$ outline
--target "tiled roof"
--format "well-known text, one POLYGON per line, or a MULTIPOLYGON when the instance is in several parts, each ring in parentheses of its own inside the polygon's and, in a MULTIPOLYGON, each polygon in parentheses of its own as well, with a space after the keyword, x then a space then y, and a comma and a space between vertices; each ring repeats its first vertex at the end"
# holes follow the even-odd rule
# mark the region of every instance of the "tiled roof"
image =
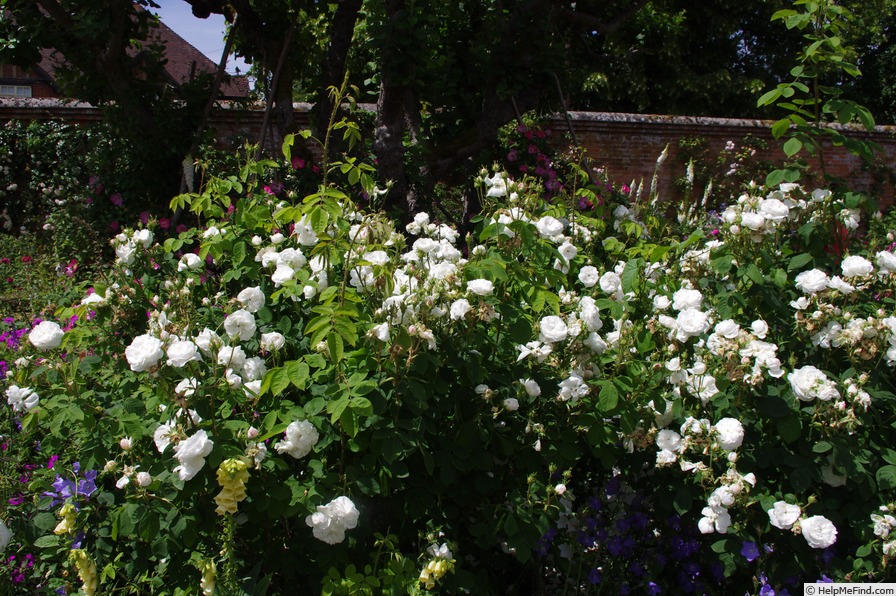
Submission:
MULTIPOLYGON (((188 42, 159 20, 159 27, 149 35, 154 36, 150 41, 157 41, 166 47, 165 57, 167 61, 164 67, 165 72, 170 82, 175 86, 180 86, 200 75, 214 76, 218 66, 188 42)), ((66 68, 64 57, 53 48, 43 48, 40 52, 41 59, 37 66, 39 74, 45 74, 49 83, 55 86, 56 72, 66 68)), ((220 99, 246 99, 249 93, 248 77, 228 75, 222 84, 220 99)))
MULTIPOLYGON (((155 33, 158 39, 166 48, 165 56, 167 60, 165 67, 166 73, 175 85, 181 85, 190 81, 192 77, 202 74, 214 75, 217 69, 217 64, 207 57, 159 20, 159 26, 155 33)), ((231 76, 222 84, 221 93, 221 99, 236 99, 248 97, 249 85, 246 76, 231 76)))

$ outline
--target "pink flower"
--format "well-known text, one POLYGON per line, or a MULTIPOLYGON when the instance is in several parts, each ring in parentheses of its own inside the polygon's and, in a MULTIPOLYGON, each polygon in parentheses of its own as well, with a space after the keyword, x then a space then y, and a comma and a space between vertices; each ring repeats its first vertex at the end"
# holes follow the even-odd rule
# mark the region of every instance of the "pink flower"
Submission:
POLYGON ((110 202, 114 205, 119 207, 123 205, 123 199, 120 193, 115 193, 110 196, 110 202))
POLYGON ((144 225, 148 223, 150 216, 149 212, 148 211, 144 211, 140 213, 139 218, 140 220, 144 225))
POLYGON ((170 229, 169 228, 171 224, 171 223, 170 219, 166 218, 160 218, 158 223, 160 228, 164 230, 170 229))
POLYGON ((301 169, 305 167, 305 160, 298 157, 293 157, 291 161, 291 166, 292 164, 293 169, 301 169))

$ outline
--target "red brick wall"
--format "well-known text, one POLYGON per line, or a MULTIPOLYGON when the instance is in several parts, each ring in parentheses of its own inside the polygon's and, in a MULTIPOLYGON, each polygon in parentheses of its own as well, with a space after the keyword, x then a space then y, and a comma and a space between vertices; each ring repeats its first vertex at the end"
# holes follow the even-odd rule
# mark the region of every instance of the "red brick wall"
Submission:
MULTIPOLYGON (((649 187, 659 156, 668 143, 670 154, 659 173, 658 187, 661 198, 676 200, 674 181, 685 176, 684 165, 676 157, 679 139, 703 137, 714 152, 721 151, 729 140, 738 143, 748 134, 768 140, 769 151, 756 155, 757 159, 781 162, 784 158, 780 143, 771 138, 769 121, 608 113, 573 112, 569 114, 579 143, 586 148, 595 165, 605 168, 611 179, 619 183, 643 182, 649 187)), ((52 100, 39 100, 31 103, 20 100, 0 100, 0 122, 12 119, 67 119, 81 123, 99 120, 101 116, 98 110, 84 104, 67 104, 52 100)), ((892 205, 896 200, 896 191, 891 180, 876 186, 874 178, 862 168, 861 161, 841 148, 829 147, 826 152, 827 173, 849 179, 853 189, 871 189, 883 205, 892 205)), ((211 123, 220 139, 257 142, 262 112, 234 108, 219 110, 213 115, 211 123)), ((896 126, 882 126, 871 134, 856 132, 851 134, 868 138, 883 147, 878 160, 892 171, 896 169, 896 126)), ((296 125, 301 128, 308 126, 308 104, 297 104, 296 125)), ((548 125, 558 132, 567 130, 566 119, 557 116, 548 125)), ((270 149, 279 155, 279 147, 270 149)))
MULTIPOLYGON (((654 173, 657 159, 665 147, 669 144, 669 156, 659 171, 658 180, 659 195, 663 198, 675 199, 674 181, 685 176, 684 161, 675 158, 679 151, 678 140, 697 137, 705 139, 715 155, 730 141, 739 144, 745 136, 750 135, 766 140, 770 149, 757 153, 756 158, 781 164, 785 158, 780 141, 775 141, 770 133, 770 121, 608 113, 572 112, 570 116, 578 142, 585 147, 597 167, 604 167, 611 179, 619 183, 644 182, 648 189, 654 173)), ((892 181, 879 176, 875 178, 862 164, 861 160, 839 147, 826 146, 825 163, 828 174, 850 180, 852 188, 871 191, 884 205, 893 205, 896 192, 892 181)), ((884 126, 870 134, 854 130, 850 135, 875 141, 883 149, 878 157, 880 164, 896 172, 896 126, 884 126)), ((568 130, 565 118, 555 118, 549 124, 555 131, 568 130)))

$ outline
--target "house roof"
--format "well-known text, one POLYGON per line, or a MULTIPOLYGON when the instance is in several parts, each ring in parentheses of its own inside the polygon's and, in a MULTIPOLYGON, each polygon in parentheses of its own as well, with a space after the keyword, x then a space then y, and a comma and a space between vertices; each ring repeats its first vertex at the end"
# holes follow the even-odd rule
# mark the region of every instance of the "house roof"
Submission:
MULTIPOLYGON (((210 59, 166 25, 159 19, 158 27, 150 32, 151 41, 164 45, 166 62, 164 66, 165 74, 173 86, 180 86, 188 83, 200 75, 215 75, 218 66, 210 59)), ((36 65, 40 75, 45 75, 49 83, 55 87, 56 72, 67 68, 65 60, 61 53, 52 48, 43 48, 40 52, 40 62, 36 65)), ((249 82, 246 76, 226 75, 221 87, 220 99, 246 99, 249 94, 249 82)), ((135 55, 137 50, 131 50, 135 55)))
MULTIPOLYGON (((217 65, 192 45, 159 20, 159 25, 155 32, 158 40, 166 49, 165 56, 167 60, 164 68, 167 75, 175 85, 182 85, 191 81, 197 75, 203 74, 214 75, 217 69, 217 65)), ((246 98, 249 93, 249 86, 247 77, 230 75, 223 83, 221 89, 221 99, 235 99, 246 98)))

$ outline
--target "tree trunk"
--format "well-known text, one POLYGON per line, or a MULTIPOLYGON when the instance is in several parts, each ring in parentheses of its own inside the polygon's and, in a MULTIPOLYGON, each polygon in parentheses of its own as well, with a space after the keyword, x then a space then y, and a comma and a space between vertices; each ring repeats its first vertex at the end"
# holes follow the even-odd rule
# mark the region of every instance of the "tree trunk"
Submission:
POLYGON ((404 0, 386 0, 385 5, 387 19, 391 26, 387 38, 383 43, 381 70, 381 83, 377 106, 373 150, 377 157, 378 171, 382 180, 391 182, 392 186, 385 200, 384 209, 397 213, 402 219, 409 222, 418 209, 416 191, 410 183, 405 166, 405 141, 412 145, 417 143, 417 135, 419 127, 419 105, 411 83, 415 80, 415 64, 407 52, 402 51, 403 36, 398 25, 408 17, 404 0))

